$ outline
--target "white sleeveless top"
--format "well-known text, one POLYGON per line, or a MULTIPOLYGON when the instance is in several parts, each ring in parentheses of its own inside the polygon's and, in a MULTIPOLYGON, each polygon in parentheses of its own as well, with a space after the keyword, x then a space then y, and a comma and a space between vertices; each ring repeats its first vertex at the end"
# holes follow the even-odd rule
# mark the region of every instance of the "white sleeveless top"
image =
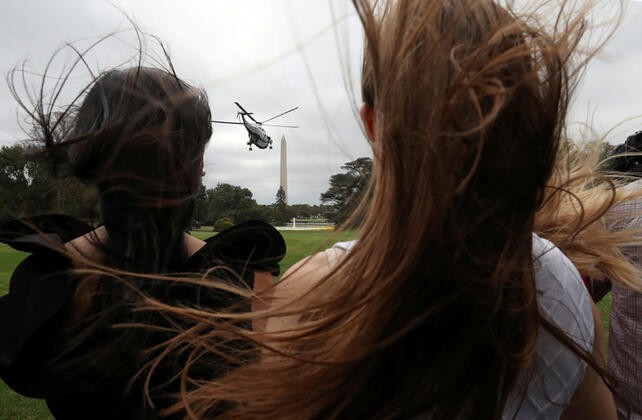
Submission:
MULTIPOLYGON (((586 363, 542 328, 540 328, 537 339, 533 368, 521 374, 504 410, 503 419, 533 420, 538 419, 558 419, 583 379, 586 367, 586 363)), ((577 270, 566 256, 550 242, 533 234, 533 254, 535 261, 536 276, 535 281, 538 292, 538 304, 540 313, 563 331, 583 349, 592 354, 594 338, 594 324, 590 297, 577 270)), ((325 251, 330 267, 335 266, 340 255, 336 248, 348 251, 355 245, 356 241, 335 243, 333 247, 325 251)))

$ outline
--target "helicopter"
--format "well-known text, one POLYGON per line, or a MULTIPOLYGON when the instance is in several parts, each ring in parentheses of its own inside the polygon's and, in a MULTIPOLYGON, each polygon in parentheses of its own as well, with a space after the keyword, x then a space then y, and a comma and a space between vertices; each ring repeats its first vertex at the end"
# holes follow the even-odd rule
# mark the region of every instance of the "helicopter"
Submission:
MULTIPOLYGON (((237 112, 237 117, 240 116, 243 122, 234 122, 228 121, 212 120, 213 123, 232 124, 244 125, 248 133, 249 140, 247 143, 251 152, 252 148, 252 144, 261 149, 269 148, 272 149, 272 140, 262 127, 264 123, 275 119, 281 116, 298 109, 298 106, 281 113, 275 116, 262 121, 258 121, 251 115, 254 114, 245 110, 238 102, 234 102, 241 111, 237 112)), ((265 124, 266 126, 290 128, 298 128, 298 126, 265 124)))

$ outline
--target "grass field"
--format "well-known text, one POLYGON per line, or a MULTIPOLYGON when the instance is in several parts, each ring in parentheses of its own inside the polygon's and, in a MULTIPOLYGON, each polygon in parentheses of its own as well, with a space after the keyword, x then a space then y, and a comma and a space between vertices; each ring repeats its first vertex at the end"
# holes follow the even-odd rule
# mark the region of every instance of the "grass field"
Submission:
MULTIPOLYGON (((354 234, 347 232, 335 235, 331 232, 323 231, 283 231, 282 233, 286 241, 287 247, 287 254, 282 263, 282 273, 298 260, 316 251, 323 249, 334 242, 348 239, 354 234)), ((0 380, 0 420, 29 420, 52 419, 43 401, 26 398, 18 395, 9 390, 0 380)), ((3 244, 0 244, 0 295, 7 293, 10 276, 15 266, 27 255, 16 251, 3 244)), ((608 333, 608 315, 611 303, 610 293, 598 304, 606 332, 608 333)), ((194 232, 195 236, 204 239, 210 236, 212 232, 194 232)))

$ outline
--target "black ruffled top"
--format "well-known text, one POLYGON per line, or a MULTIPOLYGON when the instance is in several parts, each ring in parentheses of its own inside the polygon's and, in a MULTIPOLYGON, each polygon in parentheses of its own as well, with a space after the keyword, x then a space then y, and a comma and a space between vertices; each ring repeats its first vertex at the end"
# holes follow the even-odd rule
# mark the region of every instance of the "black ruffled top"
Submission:
MULTIPOLYGON (((140 393, 126 392, 123 378, 131 377, 135 372, 119 372, 116 376, 103 374, 69 363, 60 357, 61 326, 66 307, 72 299, 77 283, 70 260, 67 256, 53 249, 52 245, 65 243, 91 231, 93 227, 67 216, 51 215, 10 221, 0 225, 0 240, 18 250, 31 253, 15 270, 11 278, 9 293, 0 298, 0 376, 14 391, 29 397, 46 399, 52 414, 59 419, 93 418, 102 419, 155 418, 156 412, 145 407, 140 393)), ((227 272, 237 274, 230 277, 230 281, 244 281, 246 287, 252 287, 254 270, 264 270, 278 276, 280 262, 286 251, 284 239, 271 225, 258 221, 249 221, 235 226, 208 239, 202 248, 186 260, 178 273, 201 273, 212 267, 224 266, 227 272)), ((197 299, 214 310, 229 307, 237 297, 219 293, 204 299, 202 290, 173 286, 163 295, 172 305, 191 304, 197 299)), ((100 346, 100 340, 93 339, 91 346, 100 346)), ((214 371, 204 372, 203 377, 217 373, 214 366, 214 371)), ((160 376, 169 377, 176 372, 164 372, 160 376)), ((208 361, 215 364, 218 360, 214 358, 208 361)))

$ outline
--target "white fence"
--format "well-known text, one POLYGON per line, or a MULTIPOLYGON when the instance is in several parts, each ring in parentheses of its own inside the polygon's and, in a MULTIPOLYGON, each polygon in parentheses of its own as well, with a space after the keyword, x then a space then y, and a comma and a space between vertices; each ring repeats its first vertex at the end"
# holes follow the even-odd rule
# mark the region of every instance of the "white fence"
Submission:
POLYGON ((312 230, 331 231, 335 229, 335 224, 330 222, 314 222, 307 220, 297 220, 294 217, 289 223, 284 226, 277 226, 276 228, 279 230, 312 230))

